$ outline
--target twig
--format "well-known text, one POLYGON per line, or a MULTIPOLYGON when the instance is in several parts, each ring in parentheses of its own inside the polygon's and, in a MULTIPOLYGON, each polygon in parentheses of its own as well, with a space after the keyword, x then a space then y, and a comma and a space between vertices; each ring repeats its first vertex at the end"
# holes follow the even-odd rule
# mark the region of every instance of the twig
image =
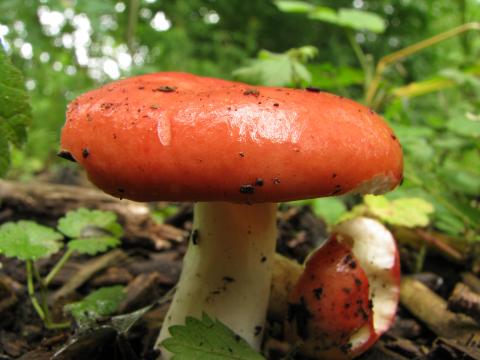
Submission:
POLYGON ((400 299, 402 304, 438 336, 456 340, 462 344, 466 344, 473 339, 476 343, 480 341, 480 330, 477 324, 471 319, 465 316, 455 314, 447 309, 447 302, 420 282, 408 277, 404 277, 401 282, 400 299))
POLYGON ((62 298, 66 297, 73 292, 87 281, 96 273, 109 266, 110 264, 119 262, 127 257, 126 253, 118 249, 111 251, 104 255, 89 261, 84 264, 79 272, 78 272, 66 283, 51 296, 51 301, 55 302, 62 298))

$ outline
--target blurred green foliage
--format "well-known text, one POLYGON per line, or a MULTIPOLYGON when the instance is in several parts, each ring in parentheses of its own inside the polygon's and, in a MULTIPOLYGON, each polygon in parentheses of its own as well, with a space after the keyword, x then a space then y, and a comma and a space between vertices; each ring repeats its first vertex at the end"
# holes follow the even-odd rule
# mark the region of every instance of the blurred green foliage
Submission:
MULTIPOLYGON (((61 0, 1 0, 0 5, 0 38, 13 62, 26 76, 25 84, 31 98, 34 118, 27 143, 22 152, 14 151, 10 177, 21 178, 52 170, 59 166, 54 154, 58 148, 58 134, 63 123, 66 103, 82 92, 119 77, 155 71, 175 70, 225 78, 235 78, 255 83, 302 87, 313 86, 364 102, 382 114, 394 129, 403 146, 405 155, 405 180, 403 186, 387 196, 390 200, 401 198, 422 198, 435 206, 435 212, 430 216, 435 228, 468 243, 479 239, 480 156, 480 38, 478 30, 467 31, 394 62, 379 73, 376 65, 382 57, 463 24, 480 20, 480 3, 476 0, 441 1, 377 0, 244 1, 240 0, 123 0, 85 1, 61 0), (368 94, 376 75, 380 75, 372 96, 368 94)), ((333 215, 328 218, 333 223, 356 200, 346 196, 341 202, 320 200, 312 202, 318 214, 326 214, 331 207, 333 215)))

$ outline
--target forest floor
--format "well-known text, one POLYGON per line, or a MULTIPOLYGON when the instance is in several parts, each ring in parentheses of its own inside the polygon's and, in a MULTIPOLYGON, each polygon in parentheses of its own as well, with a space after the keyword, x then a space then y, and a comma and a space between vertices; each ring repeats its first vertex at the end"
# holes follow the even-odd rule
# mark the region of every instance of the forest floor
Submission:
MULTIPOLYGON (((181 262, 192 225, 192 205, 180 204, 177 211, 162 223, 155 222, 146 211, 147 205, 112 199, 93 189, 36 183, 24 185, 0 180, 0 224, 27 218, 52 227, 67 210, 82 207, 116 211, 124 228, 121 247, 96 257, 74 256, 52 282, 50 298, 54 317, 61 319, 63 305, 82 298, 101 286, 124 285, 127 293, 118 310, 118 314, 128 313, 156 302, 128 332, 120 334, 109 323, 108 319, 99 321, 95 329, 85 332, 73 327, 66 330, 46 330, 32 307, 27 291, 25 266, 20 261, 0 256, 0 360, 14 359, 33 360, 56 359, 116 359, 155 359, 158 355, 152 348, 168 305, 169 291, 176 284, 181 268, 181 262)), ((435 253, 428 253, 421 273, 409 274, 412 250, 400 244, 403 274, 401 303, 395 323, 373 348, 360 357, 364 360, 441 359, 480 359, 480 327, 472 318, 454 313, 447 309, 448 297, 459 283, 465 283, 474 295, 470 305, 480 307, 480 303, 475 304, 475 296, 480 296, 480 280, 466 266, 452 262, 435 253)), ((301 262, 310 251, 327 238, 326 225, 322 220, 313 215, 308 207, 298 208, 282 207, 278 214, 279 237, 277 251, 301 262)), ((282 337, 282 321, 269 316, 264 342, 264 353, 267 359, 303 359, 282 337)), ((45 274, 62 254, 38 262, 40 273, 45 274)), ((163 208, 167 204, 156 204, 149 207, 163 208)))

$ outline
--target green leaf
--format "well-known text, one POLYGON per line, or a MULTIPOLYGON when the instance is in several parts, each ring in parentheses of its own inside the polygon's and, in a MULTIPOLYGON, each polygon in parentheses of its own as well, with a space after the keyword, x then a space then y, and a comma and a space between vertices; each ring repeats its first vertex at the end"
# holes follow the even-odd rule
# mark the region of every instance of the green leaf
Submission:
POLYGON ((343 26, 351 28, 357 30, 368 30, 375 33, 383 33, 386 27, 386 23, 384 19, 380 16, 376 14, 371 12, 352 9, 340 9, 338 14, 339 20, 339 24, 343 26))
POLYGON ((384 196, 366 195, 364 198, 364 202, 367 208, 367 212, 373 215, 381 220, 393 225, 403 226, 409 228, 426 226, 430 223, 429 214, 434 213, 434 208, 432 204, 421 198, 401 198, 391 201, 384 196))
POLYGON ((96 229, 104 230, 115 237, 120 237, 123 231, 120 225, 117 221, 117 217, 115 213, 109 211, 91 210, 84 208, 80 208, 74 211, 69 211, 64 217, 59 220, 58 226, 58 230, 70 238, 82 238, 90 236, 88 235, 98 236, 98 232, 94 231, 96 229))
POLYGON ((280 1, 275 1, 274 3, 280 11, 286 12, 289 13, 306 13, 314 9, 313 5, 307 2, 302 1, 298 1, 278 0, 280 1))
POLYGON ((49 256, 59 251, 63 244, 62 243, 63 235, 48 227, 40 225, 32 221, 20 221, 16 223, 11 222, 0 225, 0 252, 8 257, 14 257, 23 260, 36 260, 40 258, 49 256))
POLYGON ((361 70, 347 66, 334 66, 329 63, 322 63, 320 64, 308 64, 307 67, 312 75, 312 79, 311 86, 317 87, 321 89, 342 89, 352 85, 361 85, 364 81, 364 75, 361 70))
POLYGON ((480 138, 480 115, 467 114, 462 117, 455 117, 450 119, 447 123, 447 128, 453 132, 457 134, 469 137, 476 138, 480 138))
POLYGON ((246 360, 259 360, 264 358, 250 347, 247 342, 237 335, 226 326, 219 321, 211 319, 208 315, 204 313, 201 320, 191 317, 187 317, 185 325, 179 325, 171 326, 169 330, 171 337, 163 341, 161 345, 174 354, 171 360, 198 360, 202 359, 215 360, 231 359, 246 360))
POLYGON ((340 218, 347 210, 345 204, 339 198, 331 197, 321 198, 313 200, 312 207, 314 213, 324 219, 329 224, 335 224, 340 218))
POLYGON ((125 296, 124 287, 119 285, 101 288, 93 292, 79 302, 69 304, 64 307, 65 311, 70 312, 80 326, 91 321, 90 320, 110 315, 114 313, 125 296))
POLYGON ((29 98, 24 88, 24 80, 20 71, 13 66, 0 45, 0 177, 5 174, 10 164, 10 143, 18 147, 26 140, 26 127, 31 123, 31 109, 29 103, 29 98))
POLYGON ((82 238, 76 239, 69 241, 67 245, 69 249, 76 251, 82 254, 87 254, 93 256, 99 253, 104 252, 110 248, 115 248, 120 244, 120 240, 118 238, 105 236, 107 237, 94 237, 82 238))
POLYGON ((232 74, 237 78, 250 84, 259 84, 271 86, 289 86, 293 85, 298 86, 301 82, 310 83, 312 76, 304 64, 312 58, 317 55, 318 51, 314 46, 305 46, 300 48, 294 48, 289 50, 284 53, 274 53, 264 50, 260 51, 257 59, 252 60, 248 66, 235 70, 232 74))
POLYGON ((331 23, 336 24, 338 24, 338 16, 335 10, 331 8, 319 6, 309 13, 309 17, 310 19, 322 21, 331 23))
POLYGON ((308 14, 310 19, 331 23, 340 26, 350 28, 356 30, 366 30, 377 33, 381 33, 385 31, 386 23, 384 19, 375 13, 353 9, 347 9, 343 8, 336 12, 331 8, 318 6, 308 14))

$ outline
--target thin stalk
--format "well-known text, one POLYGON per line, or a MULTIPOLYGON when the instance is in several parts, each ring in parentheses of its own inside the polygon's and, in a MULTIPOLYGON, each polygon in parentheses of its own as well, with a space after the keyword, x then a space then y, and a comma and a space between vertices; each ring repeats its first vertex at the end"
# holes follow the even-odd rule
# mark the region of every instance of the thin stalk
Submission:
POLYGON ((64 254, 60 260, 58 261, 54 267, 45 278, 43 282, 46 288, 48 286, 53 279, 58 273, 68 260, 71 256, 73 254, 73 250, 69 249, 64 253, 64 254))
POLYGON ((130 0, 128 10, 128 20, 126 36, 127 44, 130 54, 133 55, 134 51, 133 46, 136 29, 137 25, 138 17, 138 13, 140 4, 140 0, 130 0))
POLYGON ((51 317, 48 306, 47 299, 45 282, 44 281, 40 275, 36 266, 32 262, 32 267, 33 275, 40 287, 40 292, 41 306, 43 311, 45 315, 45 322, 46 324, 50 322, 51 322, 51 317))
POLYGON ((364 82, 364 86, 365 92, 368 88, 369 84, 371 80, 371 76, 372 72, 369 62, 366 55, 360 46, 355 39, 351 30, 346 30, 346 34, 350 44, 359 62, 364 73, 365 78, 364 82))
POLYGON ((439 34, 397 51, 382 58, 381 58, 376 67, 374 76, 368 88, 365 101, 368 107, 370 106, 380 84, 383 74, 387 67, 409 56, 438 43, 459 35, 470 30, 480 30, 480 22, 472 22, 460 26, 439 34))
POLYGON ((41 318, 44 322, 46 318, 45 313, 39 303, 35 296, 35 293, 33 279, 33 270, 32 272, 33 265, 32 260, 27 260, 26 262, 27 280, 27 287, 29 296, 33 306, 40 318, 41 318))

